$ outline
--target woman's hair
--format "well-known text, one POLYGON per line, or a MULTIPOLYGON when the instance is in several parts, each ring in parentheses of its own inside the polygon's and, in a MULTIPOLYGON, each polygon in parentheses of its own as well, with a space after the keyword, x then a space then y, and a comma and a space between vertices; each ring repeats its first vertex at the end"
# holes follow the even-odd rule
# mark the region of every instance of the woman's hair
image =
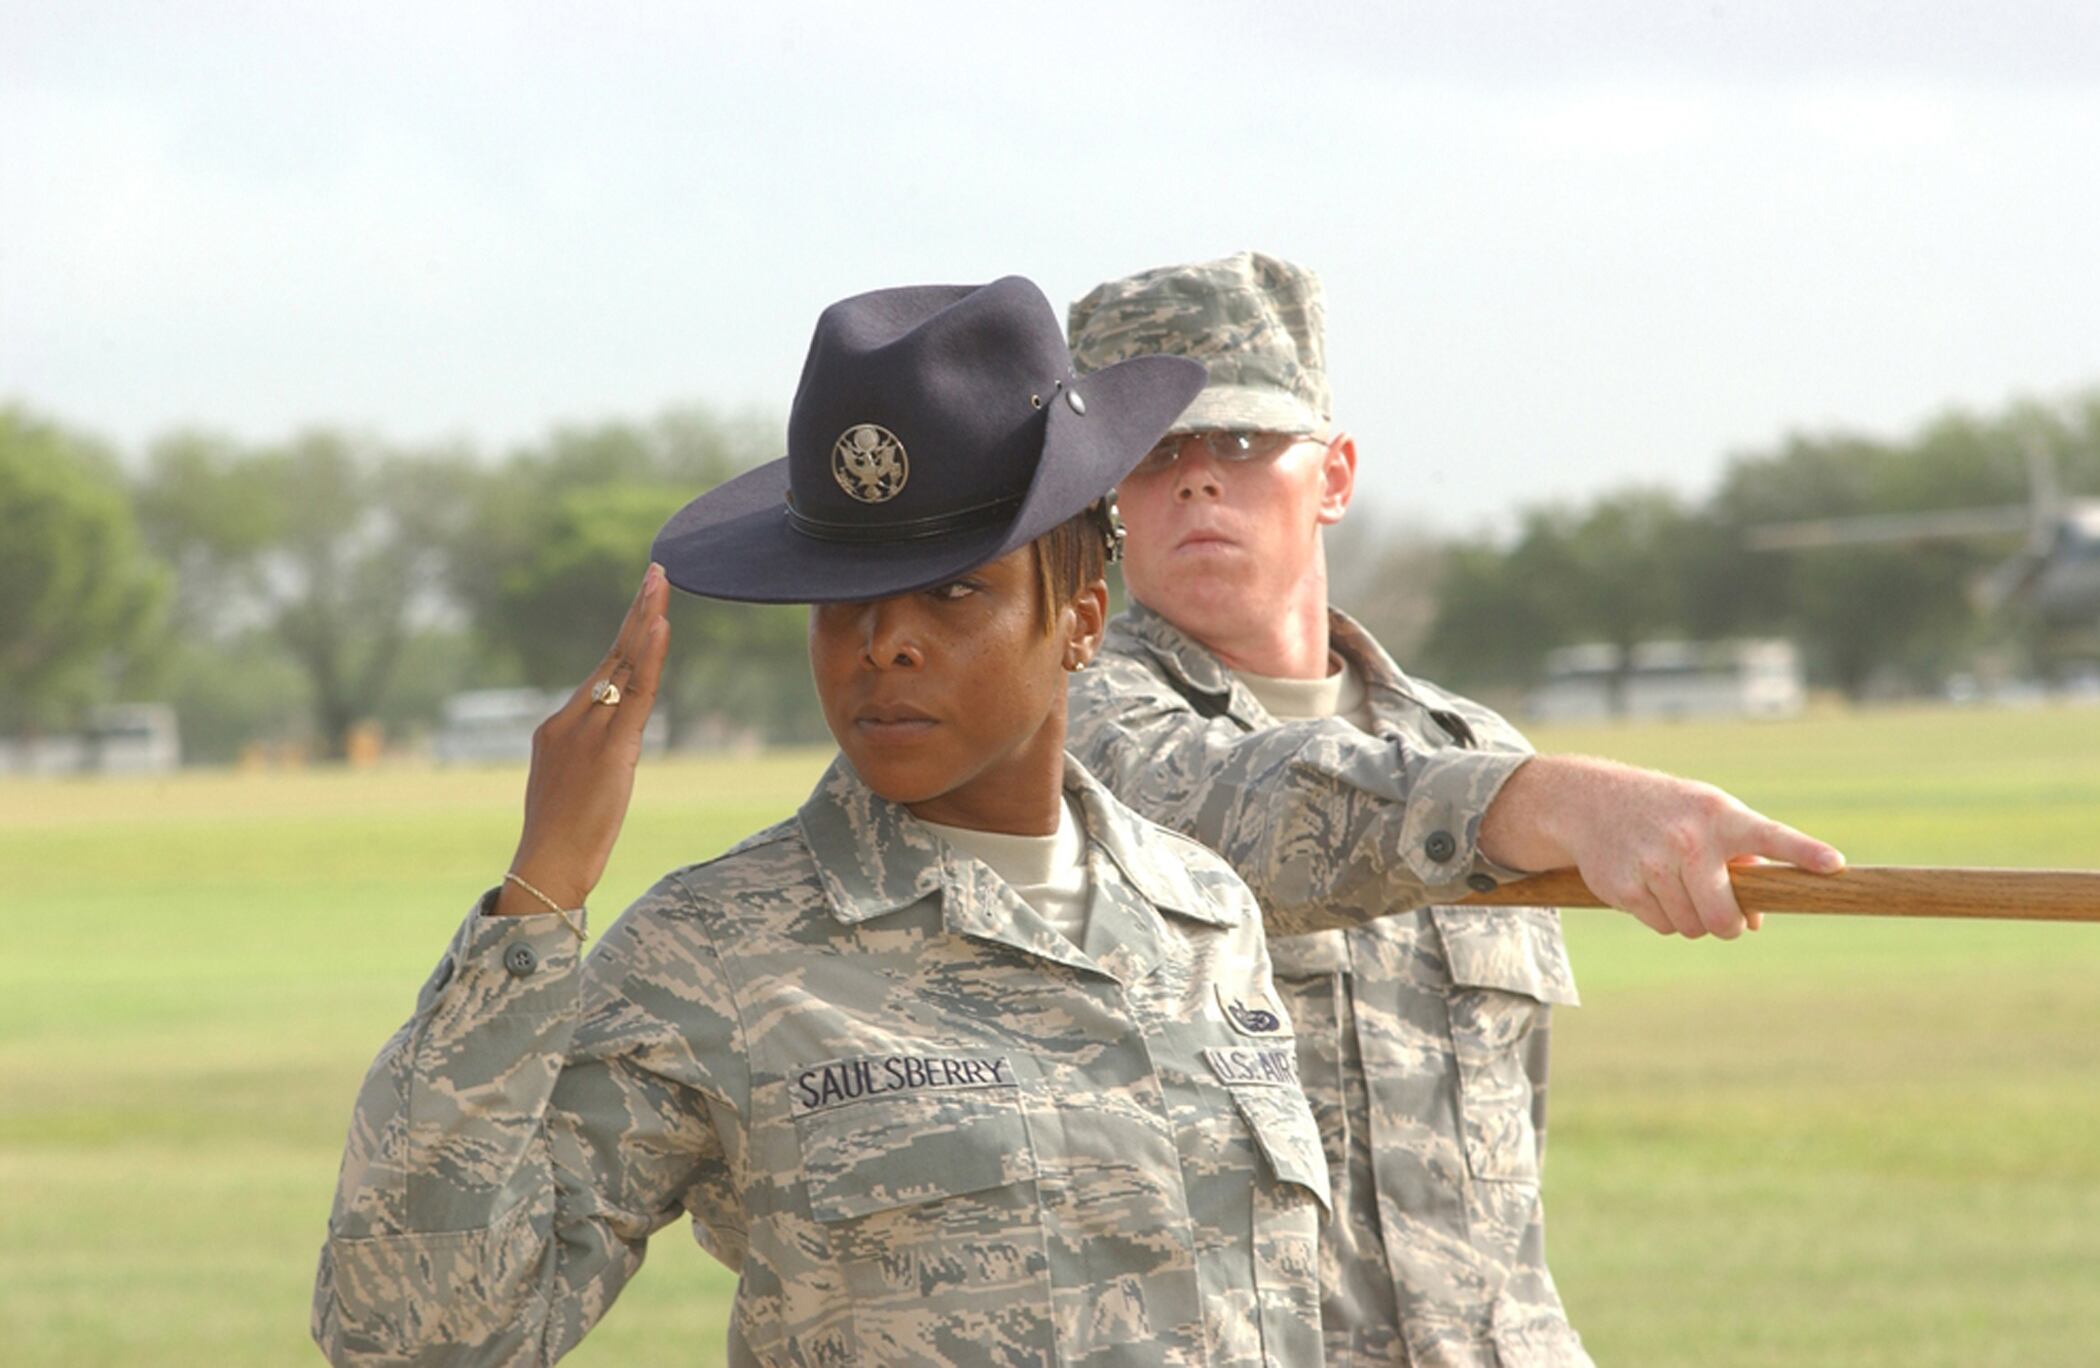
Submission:
POLYGON ((1098 503, 1038 537, 1033 544, 1036 550, 1042 629, 1046 635, 1053 631, 1057 610, 1074 599, 1087 585, 1105 577, 1110 523, 1104 503, 1098 503))

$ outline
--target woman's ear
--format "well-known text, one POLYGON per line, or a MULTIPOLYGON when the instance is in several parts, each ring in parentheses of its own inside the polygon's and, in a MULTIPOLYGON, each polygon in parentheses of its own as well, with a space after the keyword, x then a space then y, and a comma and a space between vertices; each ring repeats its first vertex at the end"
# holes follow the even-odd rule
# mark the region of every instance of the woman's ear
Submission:
POLYGON ((1068 672, 1082 669, 1092 660, 1099 649, 1107 615, 1108 593, 1105 579, 1096 579, 1080 589, 1060 614, 1066 631, 1064 667, 1068 672))

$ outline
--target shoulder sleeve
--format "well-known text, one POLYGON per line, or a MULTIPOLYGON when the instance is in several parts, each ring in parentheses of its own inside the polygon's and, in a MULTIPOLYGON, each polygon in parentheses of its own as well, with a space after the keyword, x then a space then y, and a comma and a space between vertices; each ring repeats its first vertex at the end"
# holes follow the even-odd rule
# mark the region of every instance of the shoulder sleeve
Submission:
POLYGON ((642 1260, 647 1236, 688 1206, 724 1225, 718 1252, 742 1249, 741 1222, 720 1200, 732 1187, 722 1132, 737 1129, 739 1046, 733 1027, 681 1044, 682 1014, 666 1004, 695 1001, 733 1023, 733 1008, 711 945, 702 950, 662 927, 683 919, 687 901, 675 879, 665 879, 635 903, 587 961, 579 963, 574 937, 555 917, 493 917, 493 890, 467 918, 419 998, 414 1013, 374 1060, 356 1105, 315 1289, 312 1333, 334 1363, 542 1364, 561 1356, 600 1318, 642 1260), (683 1067, 695 1053, 709 1056, 709 1071, 683 1067), (650 990, 657 982, 685 996, 650 990))
POLYGON ((1208 715, 1138 659, 1118 654, 1071 679, 1067 745, 1127 805, 1158 823, 1193 836, 1225 857, 1258 896, 1269 935, 1291 935, 1357 924, 1374 917, 1464 895, 1469 877, 1516 877, 1478 853, 1481 817, 1510 774, 1530 757, 1526 749, 1478 749, 1367 735, 1341 719, 1291 722, 1251 731, 1227 715, 1208 715))

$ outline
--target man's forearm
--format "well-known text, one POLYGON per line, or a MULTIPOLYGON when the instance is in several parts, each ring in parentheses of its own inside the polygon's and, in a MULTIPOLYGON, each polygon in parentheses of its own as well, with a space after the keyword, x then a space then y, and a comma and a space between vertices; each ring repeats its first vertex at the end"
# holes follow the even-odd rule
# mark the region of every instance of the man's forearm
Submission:
POLYGON ((1482 817, 1478 839, 1480 852, 1492 861, 1516 869, 1536 871, 1573 865, 1578 857, 1573 829, 1578 813, 1612 802, 1627 773, 1641 773, 1614 762, 1581 756, 1534 756, 1517 768, 1505 781, 1482 817))

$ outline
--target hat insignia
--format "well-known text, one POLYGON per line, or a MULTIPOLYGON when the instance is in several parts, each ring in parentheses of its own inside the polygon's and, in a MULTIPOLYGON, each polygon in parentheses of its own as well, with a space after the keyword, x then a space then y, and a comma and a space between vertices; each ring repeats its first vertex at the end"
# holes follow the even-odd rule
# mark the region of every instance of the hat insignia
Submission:
POLYGON ((853 499, 868 503, 886 502, 901 492, 908 478, 908 462, 905 448, 893 433, 878 425, 864 423, 848 428, 835 442, 832 454, 832 469, 837 482, 853 499))

